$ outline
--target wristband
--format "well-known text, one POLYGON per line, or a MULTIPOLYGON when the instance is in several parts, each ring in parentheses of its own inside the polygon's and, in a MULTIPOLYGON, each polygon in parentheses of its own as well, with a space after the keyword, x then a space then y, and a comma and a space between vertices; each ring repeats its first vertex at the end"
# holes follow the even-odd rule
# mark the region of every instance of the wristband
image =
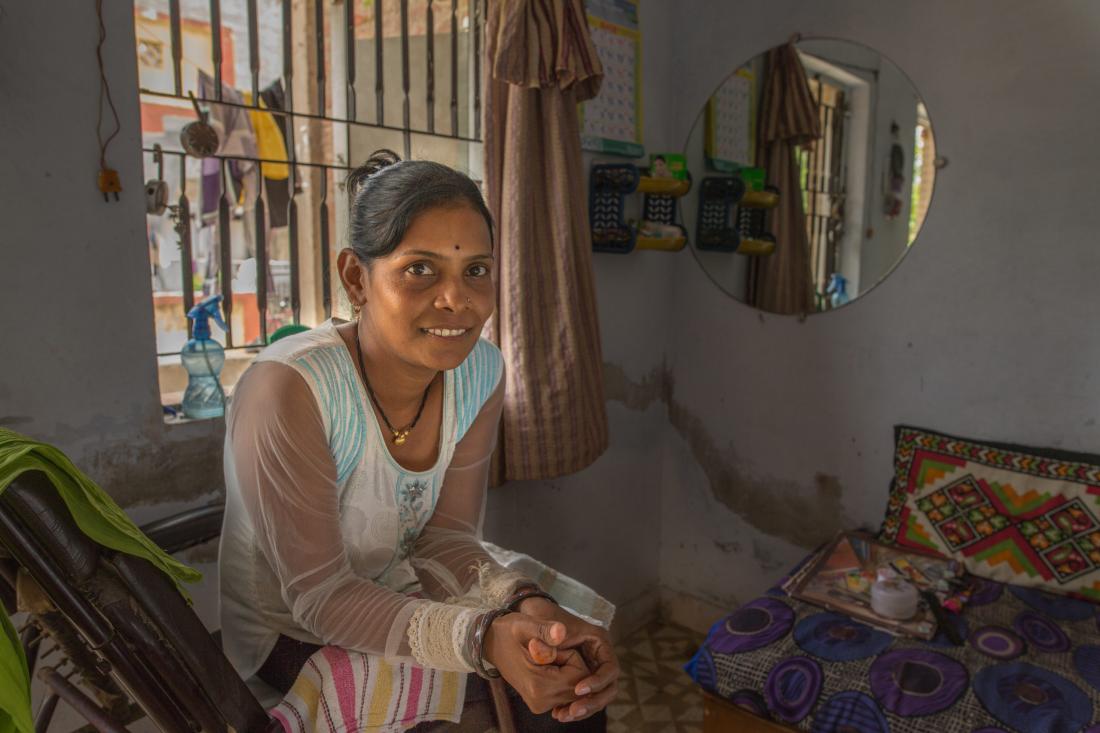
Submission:
POLYGON ((504 608, 513 611, 517 611, 520 604, 525 600, 529 598, 544 598, 557 605, 557 601, 548 593, 537 586, 526 586, 513 593, 504 603, 504 608))
POLYGON ((502 677, 498 669, 488 670, 485 665, 484 654, 484 646, 485 638, 492 623, 498 618, 513 612, 509 609, 501 608, 488 611, 479 618, 474 634, 472 661, 477 674, 484 679, 493 679, 502 677))

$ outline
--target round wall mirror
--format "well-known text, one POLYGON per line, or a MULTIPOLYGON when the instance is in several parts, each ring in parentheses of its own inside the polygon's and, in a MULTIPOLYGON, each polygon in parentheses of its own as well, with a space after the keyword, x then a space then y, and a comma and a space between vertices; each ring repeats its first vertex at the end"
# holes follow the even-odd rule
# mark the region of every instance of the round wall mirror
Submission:
POLYGON ((889 274, 914 243, 930 205, 937 166, 936 148, 927 109, 908 77, 886 57, 864 45, 836 39, 805 39, 773 49, 735 68, 709 98, 693 126, 683 154, 694 181, 690 191, 680 200, 681 212, 695 256, 714 283, 736 299, 770 313, 806 314, 835 309, 863 295, 889 274))

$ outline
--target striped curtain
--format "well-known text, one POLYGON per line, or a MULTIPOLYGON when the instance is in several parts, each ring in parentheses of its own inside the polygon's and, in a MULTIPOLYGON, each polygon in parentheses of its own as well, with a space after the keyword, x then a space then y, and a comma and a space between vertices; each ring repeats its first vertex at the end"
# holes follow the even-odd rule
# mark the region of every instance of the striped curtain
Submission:
POLYGON ((486 22, 485 176, 487 199, 498 229, 497 270, 498 309, 490 333, 505 355, 507 386, 494 480, 543 479, 575 472, 589 465, 607 448, 608 432, 602 380, 602 362, 597 307, 594 291, 584 169, 582 165, 577 104, 598 93, 603 71, 590 38, 582 0, 489 0, 486 22))
POLYGON ((767 74, 758 123, 757 166, 765 168, 768 183, 780 189, 779 205, 772 213, 771 229, 777 238, 775 251, 770 256, 757 258, 749 271, 749 303, 768 312, 784 314, 805 314, 815 310, 807 227, 799 178, 797 147, 821 136, 817 105, 808 86, 804 70, 793 42, 768 51, 766 62, 767 74))

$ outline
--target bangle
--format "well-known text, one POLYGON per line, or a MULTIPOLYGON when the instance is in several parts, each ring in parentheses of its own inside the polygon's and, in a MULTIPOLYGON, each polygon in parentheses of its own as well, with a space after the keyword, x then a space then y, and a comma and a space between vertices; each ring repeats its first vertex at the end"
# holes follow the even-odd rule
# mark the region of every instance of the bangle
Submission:
POLYGON ((537 586, 525 586, 514 593, 505 601, 504 608, 513 611, 517 611, 520 604, 525 600, 529 598, 544 598, 557 605, 557 601, 548 593, 537 586))
POLYGON ((498 618, 512 612, 509 608, 492 609, 482 615, 478 621, 474 634, 472 659, 476 674, 485 679, 501 678, 501 673, 496 669, 488 670, 485 665, 484 654, 484 644, 487 633, 492 623, 498 618))

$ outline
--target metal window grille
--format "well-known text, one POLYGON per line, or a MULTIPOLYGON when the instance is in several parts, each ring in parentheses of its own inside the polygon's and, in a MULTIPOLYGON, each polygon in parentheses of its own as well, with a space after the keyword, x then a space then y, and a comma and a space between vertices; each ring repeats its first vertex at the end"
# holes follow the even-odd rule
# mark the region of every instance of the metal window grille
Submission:
POLYGON ((159 335, 161 317, 186 324, 173 345, 158 342, 158 357, 173 357, 191 332, 185 316, 199 297, 222 294, 226 349, 253 349, 265 344, 276 326, 303 321, 303 300, 311 298, 313 314, 333 315, 333 234, 346 219, 342 183, 350 162, 381 146, 397 149, 406 157, 435 158, 468 169, 475 178, 480 138, 480 62, 485 0, 135 0, 135 21, 147 178, 157 177, 156 145, 163 149, 163 175, 170 188, 170 214, 149 217, 149 243, 159 335), (216 114, 238 112, 240 119, 268 113, 281 127, 286 159, 285 197, 276 200, 265 172, 285 163, 278 157, 227 151, 200 161, 186 155, 179 143, 178 128, 197 117, 188 93, 194 92, 202 109, 216 114), (249 191, 240 174, 243 168, 257 169, 258 184, 249 191), (196 91, 199 70, 210 76, 206 94, 196 91), (260 103, 281 88, 282 106, 260 103), (236 291, 234 282, 251 281, 249 292, 236 291), (234 326, 237 311, 243 312, 244 333, 234 326), (465 162, 455 146, 466 148, 465 162), (221 193, 204 195, 204 186, 221 193), (252 261, 254 273, 241 266, 252 261))
POLYGON ((845 124, 847 105, 844 89, 815 74, 808 82, 816 100, 822 136, 801 149, 799 158, 804 210, 806 217, 812 278, 818 309, 828 308, 827 286, 831 275, 839 269, 839 245, 844 233, 847 170, 845 145, 846 141, 845 124))

